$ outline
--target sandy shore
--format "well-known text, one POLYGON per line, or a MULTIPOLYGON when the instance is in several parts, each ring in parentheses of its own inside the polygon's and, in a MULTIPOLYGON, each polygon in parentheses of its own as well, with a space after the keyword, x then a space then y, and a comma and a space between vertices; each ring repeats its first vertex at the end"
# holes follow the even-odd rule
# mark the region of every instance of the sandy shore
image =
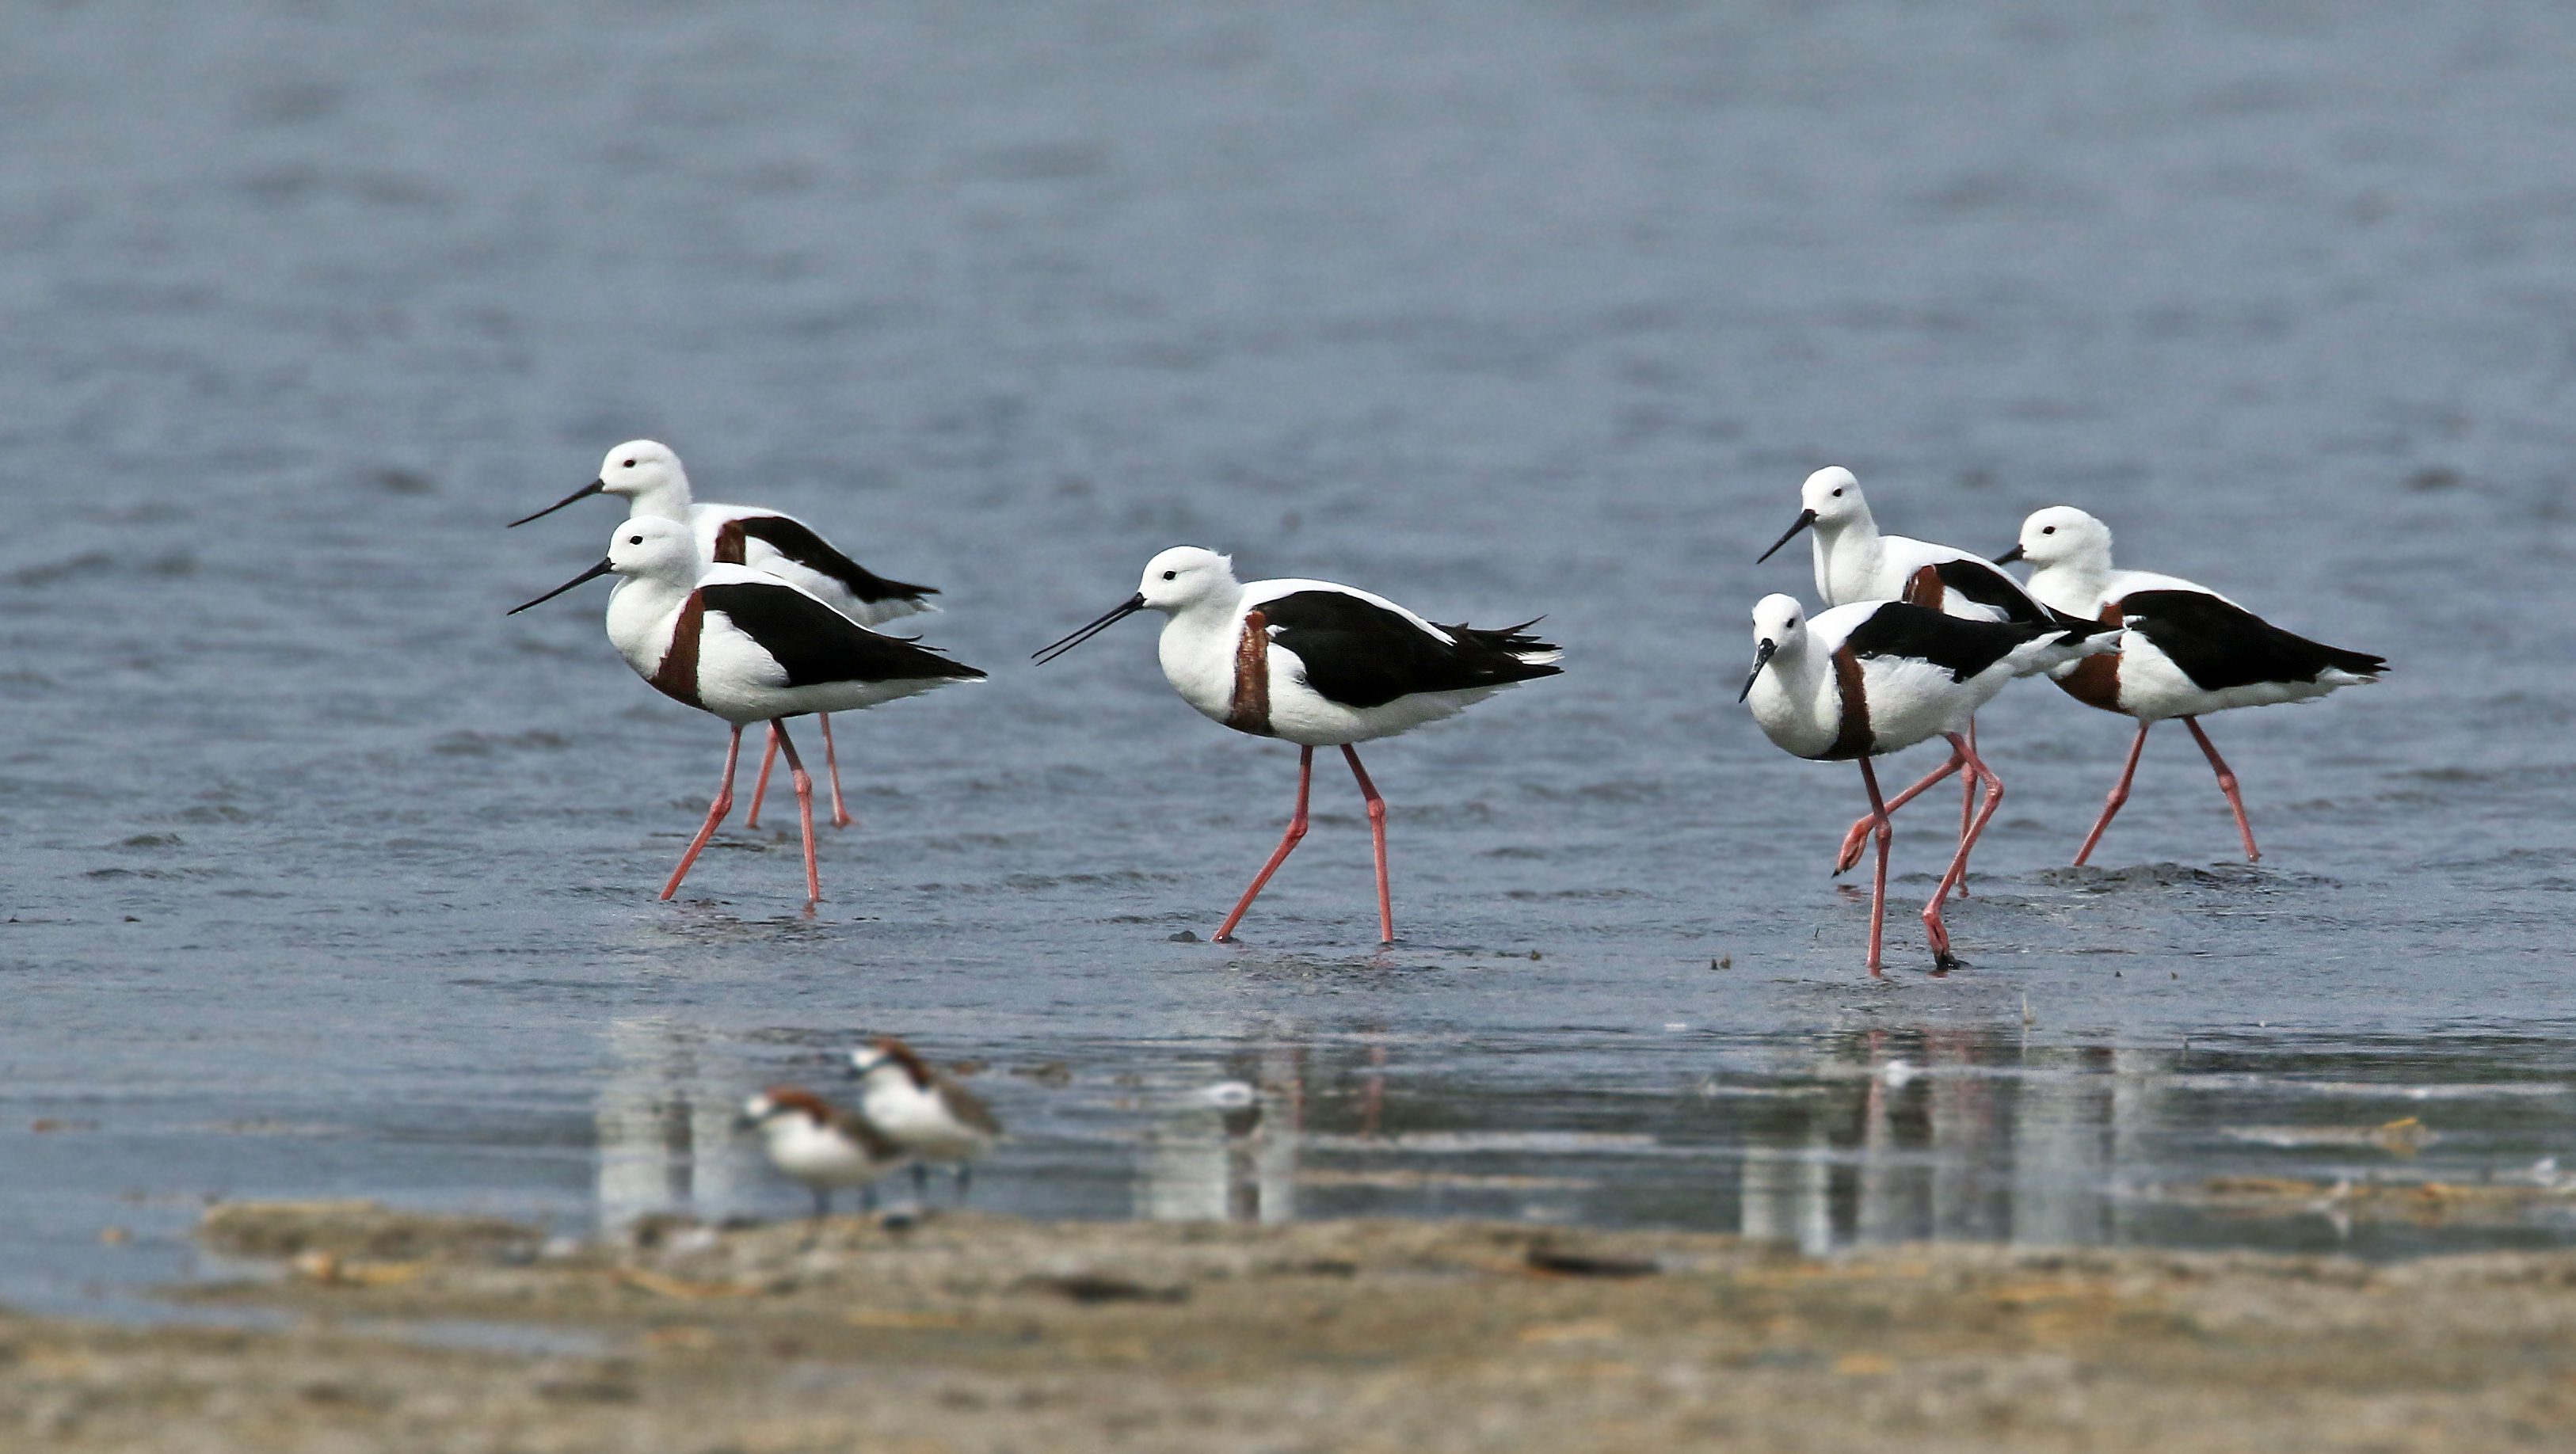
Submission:
POLYGON ((508 1223, 409 1216, 359 1204, 237 1204, 209 1215, 208 1244, 282 1270, 185 1298, 281 1310, 284 1330, 126 1329, 0 1315, 0 1447, 70 1451, 1049 1451, 1844 1450, 2484 1450, 2563 1447, 2576 1426, 2576 1253, 2437 1259, 2381 1269, 2327 1259, 2130 1252, 2045 1255, 1970 1248, 1905 1249, 1821 1262, 1722 1236, 1569 1233, 1491 1224, 1350 1222, 1275 1227, 1043 1224, 961 1213, 901 1231, 853 1220, 729 1231, 658 1225, 629 1245, 553 1244, 508 1223))

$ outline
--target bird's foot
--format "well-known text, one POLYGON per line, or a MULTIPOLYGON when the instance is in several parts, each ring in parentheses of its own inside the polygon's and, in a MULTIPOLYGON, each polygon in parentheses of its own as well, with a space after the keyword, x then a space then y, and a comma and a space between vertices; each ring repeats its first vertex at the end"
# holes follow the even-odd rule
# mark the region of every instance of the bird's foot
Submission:
POLYGON ((1872 824, 1872 819, 1865 818, 1854 824, 1847 833, 1838 851, 1837 860, 1830 876, 1838 876, 1857 865, 1864 853, 1872 824))

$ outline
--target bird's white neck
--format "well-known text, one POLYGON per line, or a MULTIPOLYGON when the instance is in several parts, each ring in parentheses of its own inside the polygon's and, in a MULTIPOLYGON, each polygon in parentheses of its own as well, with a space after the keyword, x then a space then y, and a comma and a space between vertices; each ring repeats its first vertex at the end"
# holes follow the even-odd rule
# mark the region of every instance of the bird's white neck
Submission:
POLYGON ((685 475, 676 475, 646 487, 630 496, 629 517, 659 517, 685 524, 689 523, 693 497, 685 475))
POLYGON ((1881 542, 1873 520, 1864 507, 1860 513, 1830 526, 1820 522, 1813 529, 1813 556, 1816 581, 1822 604, 1829 607, 1875 598, 1874 586, 1882 553, 1881 542))
POLYGON ((2109 559, 2103 558, 2076 558, 2041 567, 2028 579, 2028 589, 2033 598, 2054 610, 2089 619, 2096 614, 2112 574, 2109 559))

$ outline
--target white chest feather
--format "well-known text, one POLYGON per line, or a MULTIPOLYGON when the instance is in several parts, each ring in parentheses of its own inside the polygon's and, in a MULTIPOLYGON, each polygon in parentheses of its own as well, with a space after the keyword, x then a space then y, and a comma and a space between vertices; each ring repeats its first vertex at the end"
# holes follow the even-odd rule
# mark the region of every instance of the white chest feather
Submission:
POLYGON ((855 1143, 799 1114, 774 1120, 764 1128, 766 1143, 771 1160, 783 1174, 811 1186, 848 1186, 871 1180, 890 1168, 888 1164, 872 1162, 855 1143))
POLYGON ((1893 599, 1896 592, 1884 588, 1879 578, 1881 552, 1876 534, 1847 529, 1828 534, 1819 531, 1813 546, 1816 581, 1820 598, 1828 607, 1872 600, 1893 599))
POLYGON ((1167 620, 1158 639, 1158 659, 1168 682, 1188 704, 1213 720, 1225 722, 1233 711, 1239 626, 1237 612, 1180 612, 1167 620))

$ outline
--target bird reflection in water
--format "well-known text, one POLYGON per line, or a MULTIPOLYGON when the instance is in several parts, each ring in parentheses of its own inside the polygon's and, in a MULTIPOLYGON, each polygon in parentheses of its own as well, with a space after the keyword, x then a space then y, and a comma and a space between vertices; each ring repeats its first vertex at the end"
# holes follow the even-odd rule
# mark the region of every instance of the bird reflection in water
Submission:
POLYGON ((699 1038, 665 1018, 614 1019, 607 1028, 606 1071, 595 1102, 597 1219, 601 1232, 616 1235, 643 1217, 661 1214, 721 1215, 739 1205, 741 1154, 732 1144, 732 1116, 740 1096, 738 1077, 703 1052, 699 1038))
POLYGON ((2138 1240, 2134 1204, 2121 1190, 2142 1176, 2172 1066, 2167 1052, 2093 1046, 2022 1047, 1989 1031, 1929 1028, 1909 1032, 1874 1029, 1840 1037, 1815 1068, 1816 1094, 1780 1101, 1746 1126, 1740 1221, 1742 1233, 1820 1254, 1845 1246, 1932 1240, 2075 1246, 2138 1240))

